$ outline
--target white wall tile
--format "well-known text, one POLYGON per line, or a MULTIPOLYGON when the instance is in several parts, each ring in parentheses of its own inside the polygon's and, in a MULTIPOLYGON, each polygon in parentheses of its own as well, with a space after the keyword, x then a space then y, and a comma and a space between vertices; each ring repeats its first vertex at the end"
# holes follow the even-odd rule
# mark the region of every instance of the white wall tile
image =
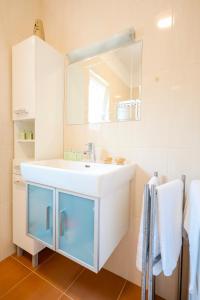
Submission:
POLYGON ((200 4, 199 0, 175 0, 174 3, 174 21, 173 36, 172 34, 173 39, 173 43, 171 44, 173 51, 173 64, 181 67, 183 64, 200 62, 200 37, 199 33, 200 23, 200 4))
MULTIPOLYGON (((200 37, 199 33, 200 23, 200 0, 124 0, 114 1, 84 0, 63 1, 43 0, 44 16, 48 40, 62 51, 66 52, 77 47, 81 47, 106 38, 115 33, 130 27, 135 27, 137 38, 142 38, 143 42, 142 118, 141 122, 118 124, 109 124, 101 125, 97 130, 93 130, 87 126, 69 127, 65 126, 66 138, 65 144, 76 147, 80 147, 90 140, 97 144, 98 149, 102 149, 113 156, 124 155, 129 161, 133 161, 138 165, 132 188, 131 217, 131 226, 128 233, 109 260, 106 267, 133 282, 140 283, 140 276, 135 267, 135 261, 138 227, 141 208, 141 201, 144 185, 155 170, 167 179, 172 179, 180 177, 182 173, 186 174, 189 182, 192 178, 200 178, 199 170, 200 96, 199 91, 200 65, 200 37), (171 28, 160 30, 157 26, 157 20, 170 15, 174 18, 171 28), (55 35, 57 31, 61 31, 61 35, 55 35), (59 16, 64 19, 58 21, 59 16), (64 24, 65 29, 61 29, 64 24)), ((160 294, 170 300, 176 299, 176 273, 173 278, 167 279, 162 277, 158 279, 157 286, 160 294)))

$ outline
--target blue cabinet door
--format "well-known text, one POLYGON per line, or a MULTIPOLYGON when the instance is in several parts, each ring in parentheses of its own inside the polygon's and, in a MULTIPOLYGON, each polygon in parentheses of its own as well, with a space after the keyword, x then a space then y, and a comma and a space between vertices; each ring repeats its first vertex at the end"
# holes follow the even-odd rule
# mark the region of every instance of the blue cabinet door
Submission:
POLYGON ((42 242, 49 247, 53 249, 55 248, 55 208, 54 210, 55 202, 55 193, 54 189, 39 186, 31 184, 27 184, 27 198, 28 202, 27 209, 28 207, 27 216, 28 217, 27 228, 28 234, 32 237, 37 239, 42 242))
POLYGON ((57 250, 63 254, 77 261, 82 263, 87 266, 95 267, 95 237, 95 225, 94 227, 95 219, 95 201, 90 199, 80 197, 62 192, 59 191, 57 194, 57 206, 58 210, 57 225, 57 250))

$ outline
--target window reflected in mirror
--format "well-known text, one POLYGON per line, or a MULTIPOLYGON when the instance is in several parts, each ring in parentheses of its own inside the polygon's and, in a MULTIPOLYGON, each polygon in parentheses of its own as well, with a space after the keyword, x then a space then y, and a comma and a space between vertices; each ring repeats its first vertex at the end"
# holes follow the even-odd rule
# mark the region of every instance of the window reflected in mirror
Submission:
POLYGON ((138 42, 103 54, 81 61, 72 64, 67 67, 67 124, 88 124, 111 122, 128 121, 140 119, 138 107, 140 106, 141 92, 141 72, 142 46, 142 42, 138 42))
POLYGON ((100 76, 91 70, 90 69, 89 76, 89 84, 88 91, 89 89, 88 101, 88 123, 92 123, 109 122, 109 83, 107 82, 100 76))

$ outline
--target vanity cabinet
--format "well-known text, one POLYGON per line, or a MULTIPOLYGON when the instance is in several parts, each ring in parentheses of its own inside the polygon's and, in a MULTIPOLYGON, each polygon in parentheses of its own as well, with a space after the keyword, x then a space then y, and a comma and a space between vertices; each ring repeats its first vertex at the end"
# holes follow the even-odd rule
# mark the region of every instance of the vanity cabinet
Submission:
POLYGON ((97 200, 78 196, 56 189, 30 183, 31 184, 27 184, 27 234, 31 237, 37 240, 46 246, 79 263, 93 270, 97 271, 97 226, 98 222, 97 215, 98 210, 97 209, 98 205, 97 200))
POLYGON ((97 197, 82 195, 60 189, 56 187, 49 187, 29 182, 27 182, 27 234, 31 237, 48 247, 56 251, 72 260, 97 273, 104 265, 127 231, 129 223, 129 183, 124 184, 111 193, 99 198, 97 197))

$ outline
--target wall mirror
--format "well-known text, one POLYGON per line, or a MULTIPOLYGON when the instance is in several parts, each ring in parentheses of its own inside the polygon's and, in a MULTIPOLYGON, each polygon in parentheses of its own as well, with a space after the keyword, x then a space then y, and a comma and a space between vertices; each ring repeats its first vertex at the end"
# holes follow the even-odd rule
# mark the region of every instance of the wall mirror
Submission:
POLYGON ((67 66, 66 94, 67 100, 66 112, 67 124, 88 124, 111 122, 116 122, 138 120, 140 119, 141 87, 142 50, 142 42, 134 42, 128 45, 73 63, 67 66))

